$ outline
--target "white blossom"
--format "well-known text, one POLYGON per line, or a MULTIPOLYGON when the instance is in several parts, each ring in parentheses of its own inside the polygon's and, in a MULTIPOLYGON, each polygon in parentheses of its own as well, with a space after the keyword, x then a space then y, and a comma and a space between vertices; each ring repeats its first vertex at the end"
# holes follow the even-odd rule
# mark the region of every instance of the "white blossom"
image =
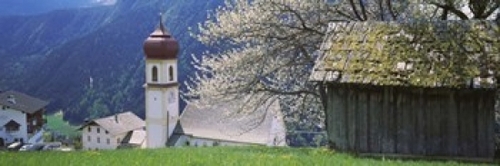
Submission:
MULTIPOLYGON (((205 22, 199 24, 192 35, 204 44, 213 47, 215 51, 204 53, 201 59, 195 59, 193 64, 199 72, 186 83, 188 88, 183 97, 191 104, 195 104, 200 107, 226 102, 252 95, 251 100, 237 112, 246 114, 253 113, 251 107, 255 107, 272 100, 280 100, 284 113, 287 122, 302 126, 323 126, 324 115, 323 108, 324 100, 321 96, 323 90, 320 83, 308 81, 311 70, 318 55, 317 53, 327 30, 328 23, 336 21, 360 21, 373 20, 398 21, 418 18, 431 19, 436 18, 443 14, 438 5, 432 4, 433 0, 422 0, 423 4, 394 0, 366 0, 362 1, 340 0, 335 3, 323 0, 226 0, 225 6, 216 9, 205 22)), ((461 4, 452 4, 458 9, 462 9, 461 4)), ((436 4, 442 1, 435 0, 436 4)))

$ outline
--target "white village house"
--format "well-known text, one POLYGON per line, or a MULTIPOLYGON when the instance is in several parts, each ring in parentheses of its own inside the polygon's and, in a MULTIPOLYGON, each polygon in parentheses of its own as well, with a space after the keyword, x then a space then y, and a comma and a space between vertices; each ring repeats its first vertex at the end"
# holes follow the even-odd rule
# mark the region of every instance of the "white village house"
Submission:
POLYGON ((144 128, 146 123, 140 118, 131 112, 125 112, 105 117, 88 121, 83 125, 79 128, 82 132, 81 143, 82 141, 82 148, 86 150, 95 150, 112 149, 116 149, 120 146, 124 146, 141 147, 145 144, 145 132, 144 128))
POLYGON ((43 143, 43 127, 45 123, 43 116, 48 102, 44 101, 16 91, 0 92, 0 146, 5 146, 11 143, 17 142, 24 143, 43 143))
POLYGON ((169 146, 202 146, 225 145, 252 145, 285 146, 285 128, 280 111, 279 101, 263 105, 272 105, 266 112, 266 106, 256 110, 255 116, 247 115, 226 115, 229 113, 237 111, 239 105, 244 104, 244 100, 236 101, 212 106, 205 108, 198 108, 193 105, 188 105, 180 116, 179 113, 179 92, 177 64, 177 55, 179 51, 179 44, 170 34, 165 28, 161 20, 158 28, 145 40, 144 44, 146 76, 145 91, 145 99, 147 148, 159 148, 169 146))

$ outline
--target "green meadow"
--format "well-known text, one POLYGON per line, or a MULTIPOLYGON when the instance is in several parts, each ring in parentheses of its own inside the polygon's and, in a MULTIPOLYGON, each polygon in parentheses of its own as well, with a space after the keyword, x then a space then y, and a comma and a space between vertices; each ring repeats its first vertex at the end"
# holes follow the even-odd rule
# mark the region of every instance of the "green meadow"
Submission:
POLYGON ((73 126, 68 123, 68 122, 63 120, 63 114, 62 110, 51 115, 48 115, 46 116, 47 122, 46 124, 48 129, 59 132, 60 134, 72 137, 78 136, 79 135, 79 131, 77 131, 78 126, 73 126))
POLYGON ((308 166, 319 165, 359 165, 374 166, 401 165, 430 166, 441 165, 445 166, 466 165, 494 165, 492 164, 468 163, 462 163, 454 161, 433 161, 411 160, 401 160, 378 158, 363 158, 341 153, 336 153, 327 149, 321 148, 280 148, 258 147, 200 147, 196 148, 186 147, 178 148, 150 149, 130 149, 107 151, 85 151, 63 152, 57 151, 35 152, 14 152, 0 151, 0 160, 3 164, 20 166, 18 165, 62 165, 66 166, 79 165, 95 165, 110 166, 115 165, 119 166, 140 165, 148 166, 167 165, 212 165, 216 166, 223 165, 246 165, 250 166, 261 165, 304 165, 308 166))

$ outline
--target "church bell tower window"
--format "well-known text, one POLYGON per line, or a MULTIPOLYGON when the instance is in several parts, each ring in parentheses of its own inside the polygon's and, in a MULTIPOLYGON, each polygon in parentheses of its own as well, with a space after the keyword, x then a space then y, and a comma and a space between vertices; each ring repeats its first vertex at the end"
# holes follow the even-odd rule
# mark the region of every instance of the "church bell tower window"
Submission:
POLYGON ((158 80, 158 70, 156 66, 153 66, 152 71, 152 80, 153 82, 157 82, 158 80))
POLYGON ((174 75, 173 72, 174 74, 173 68, 171 65, 169 68, 169 81, 173 81, 174 79, 174 75))

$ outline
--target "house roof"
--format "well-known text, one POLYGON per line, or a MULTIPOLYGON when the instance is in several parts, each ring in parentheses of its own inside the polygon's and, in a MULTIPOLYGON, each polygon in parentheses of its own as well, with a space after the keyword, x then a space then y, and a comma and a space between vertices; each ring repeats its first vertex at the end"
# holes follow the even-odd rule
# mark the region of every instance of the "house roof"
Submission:
POLYGON ((80 127, 79 129, 82 129, 87 126, 94 124, 98 125, 108 131, 109 131, 110 134, 115 135, 124 133, 145 127, 145 121, 140 118, 133 113, 131 112, 122 112, 124 113, 120 113, 102 118, 96 119, 89 121, 80 127))
MULTIPOLYGON (((242 114, 236 113, 240 106, 244 104, 246 100, 242 99, 222 104, 218 104, 208 107, 198 107, 192 104, 188 104, 180 118, 179 125, 177 125, 174 131, 174 135, 187 135, 198 138, 204 138, 208 139, 226 141, 256 144, 267 144, 269 141, 273 117, 277 112, 281 111, 278 101, 264 104, 249 114, 242 114)), ((168 141, 172 144, 174 141, 168 141)))
POLYGON ((129 131, 123 139, 121 143, 128 144, 140 145, 145 141, 146 137, 146 131, 141 129, 136 130, 130 131, 129 131))
POLYGON ((11 120, 5 124, 3 125, 6 127, 18 127, 21 125, 19 123, 13 120, 11 120))
POLYGON ((478 88, 489 88, 496 87, 495 71, 498 71, 500 47, 499 41, 500 35, 499 27, 494 21, 440 21, 426 22, 422 21, 406 22, 345 22, 331 23, 321 48, 319 57, 310 76, 310 81, 322 81, 326 82, 408 86, 429 87, 478 88))
POLYGON ((39 99, 25 94, 20 92, 14 91, 5 91, 7 92, 0 93, 0 105, 9 107, 15 110, 22 111, 31 114, 36 112, 48 105, 48 102, 39 99))

